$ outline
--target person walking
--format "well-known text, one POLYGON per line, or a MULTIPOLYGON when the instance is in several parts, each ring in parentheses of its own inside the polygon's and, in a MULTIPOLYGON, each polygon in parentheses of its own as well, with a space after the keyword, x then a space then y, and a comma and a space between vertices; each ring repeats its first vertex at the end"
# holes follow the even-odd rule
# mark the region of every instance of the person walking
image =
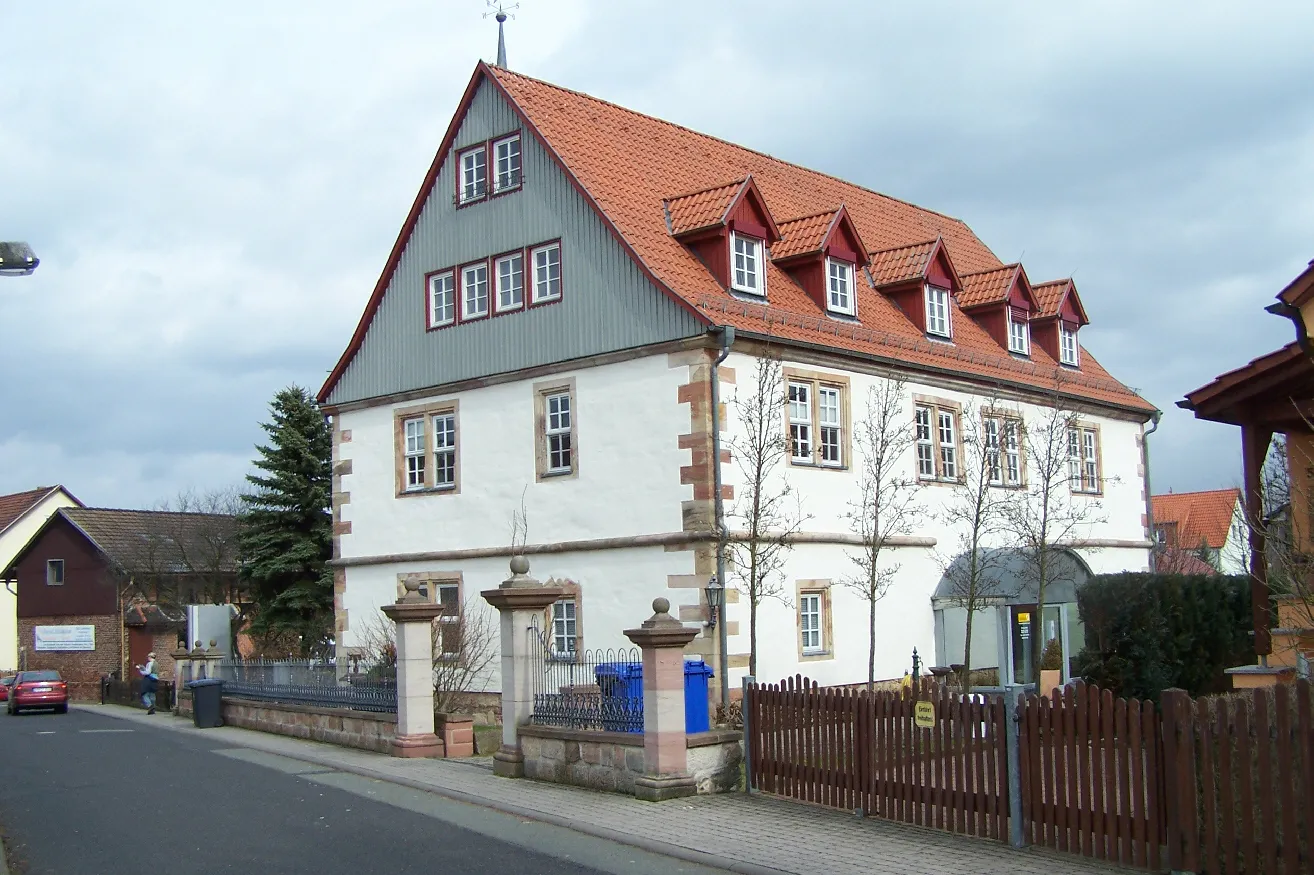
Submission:
POLYGON ((155 705, 158 680, 156 656, 153 651, 148 653, 146 663, 136 666, 143 678, 142 687, 142 702, 146 706, 148 714, 153 714, 157 711, 155 705))

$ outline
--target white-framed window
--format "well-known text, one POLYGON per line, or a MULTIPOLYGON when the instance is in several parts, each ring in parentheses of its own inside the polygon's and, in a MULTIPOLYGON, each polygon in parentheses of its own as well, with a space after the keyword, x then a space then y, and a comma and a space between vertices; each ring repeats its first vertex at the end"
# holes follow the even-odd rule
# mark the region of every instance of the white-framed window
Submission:
POLYGON ((560 299, 562 292, 562 270, 560 244, 554 243, 532 249, 532 258, 534 274, 533 303, 537 303, 560 299))
POLYGON ((1008 345, 1009 351, 1023 355, 1029 355, 1030 349, 1030 338, 1029 323, 1023 318, 1019 318, 1019 314, 1010 307, 1008 311, 1008 345))
POLYGON ((488 268, 487 263, 479 263, 462 268, 462 320, 468 320, 487 316, 489 311, 488 268))
POLYGON ((915 407, 915 437, 918 477, 923 480, 955 481, 959 478, 958 457, 958 425, 959 409, 919 402, 915 407))
POLYGON ((521 308, 524 302, 524 253, 516 253, 496 259, 497 311, 502 312, 521 308))
POLYGON ((1019 440, 1019 421, 1010 417, 988 416, 984 418, 984 440, 989 469, 989 481, 992 485, 1014 487, 1021 485, 1021 462, 1019 440))
POLYGON ((791 457, 795 462, 811 463, 813 455, 812 438, 812 410, 811 393, 812 387, 811 383, 791 382, 788 385, 788 397, 791 457))
POLYGON ((732 233, 731 238, 731 285, 734 290, 758 296, 765 296, 765 285, 764 268, 762 256, 763 244, 761 240, 732 233))
POLYGON ((577 612, 578 608, 576 600, 572 598, 564 598, 559 600, 552 605, 552 645, 554 653, 564 655, 574 655, 576 651, 578 617, 577 612))
POLYGON ((434 600, 443 607, 443 612, 436 618, 439 630, 439 657, 445 660, 454 660, 460 658, 462 651, 461 631, 462 627, 462 610, 459 583, 434 582, 434 600))
POLYGON ((1089 426, 1071 426, 1068 431, 1068 468, 1071 487, 1074 492, 1091 493, 1101 493, 1099 446, 1099 438, 1097 429, 1089 426))
POLYGON ((494 142, 494 155, 496 164, 495 191, 499 193, 518 187, 521 183, 521 139, 519 133, 494 142))
POLYGON ((456 487, 457 467, 457 432, 456 413, 440 413, 432 417, 434 456, 434 487, 441 489, 450 489, 456 487))
POLYGON ((422 418, 406 419, 403 424, 404 436, 405 477, 404 488, 408 490, 423 489, 426 485, 426 449, 425 420, 422 418))
POLYGON ((465 203, 483 198, 487 192, 487 152, 485 146, 481 145, 460 153, 460 170, 461 174, 460 195, 460 202, 465 203))
POLYGON ((1076 328, 1070 328, 1065 324, 1060 322, 1060 363, 1075 367, 1079 365, 1079 348, 1076 328))
POLYGON ((545 425, 545 448, 547 459, 547 474, 571 473, 573 460, 571 395, 569 390, 547 394, 544 399, 546 420, 545 425))
POLYGON ((821 465, 838 466, 843 463, 842 452, 842 428, 841 391, 837 386, 818 386, 817 394, 818 406, 818 446, 821 465))
POLYGON ((951 337, 951 320, 949 304, 950 290, 930 285, 926 285, 925 290, 926 322, 926 333, 947 338, 951 337))
POLYGON ((853 278, 854 274, 854 266, 850 263, 827 257, 827 287, 828 293, 827 302, 829 311, 850 315, 855 314, 855 298, 853 278))
POLYGON ((46 581, 47 585, 63 585, 65 581, 65 561, 62 559, 48 559, 46 565, 46 581))
POLYGON ((451 271, 433 275, 429 279, 429 327, 437 327, 451 324, 455 321, 456 305, 454 275, 451 271))
POLYGON ((801 644, 801 650, 804 655, 824 653, 823 624, 824 599, 822 593, 804 593, 800 596, 799 605, 801 644))

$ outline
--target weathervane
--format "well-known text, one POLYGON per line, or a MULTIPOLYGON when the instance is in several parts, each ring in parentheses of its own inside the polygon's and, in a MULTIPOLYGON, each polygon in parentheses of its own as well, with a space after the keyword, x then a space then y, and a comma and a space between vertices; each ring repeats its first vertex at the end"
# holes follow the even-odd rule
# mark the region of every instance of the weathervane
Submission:
POLYGON ((483 14, 484 19, 492 15, 498 23, 498 45, 496 66, 506 69, 507 64, 503 25, 509 17, 514 19, 514 15, 508 15, 509 12, 519 8, 519 2, 509 6, 504 6, 501 0, 486 0, 486 5, 494 12, 487 12, 483 14))

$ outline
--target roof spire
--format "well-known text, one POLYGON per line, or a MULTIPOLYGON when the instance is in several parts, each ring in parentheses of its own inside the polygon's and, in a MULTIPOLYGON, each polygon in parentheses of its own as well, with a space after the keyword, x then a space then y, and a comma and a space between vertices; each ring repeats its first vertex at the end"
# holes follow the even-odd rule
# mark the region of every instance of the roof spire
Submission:
MULTIPOLYGON (((486 5, 494 11, 493 15, 498 23, 498 42, 496 66, 503 69, 507 69, 507 63, 504 32, 504 24, 508 17, 515 18, 508 15, 508 11, 518 9, 519 2, 508 7, 504 7, 501 0, 486 0, 486 5)), ((486 19, 490 13, 484 13, 486 19)))

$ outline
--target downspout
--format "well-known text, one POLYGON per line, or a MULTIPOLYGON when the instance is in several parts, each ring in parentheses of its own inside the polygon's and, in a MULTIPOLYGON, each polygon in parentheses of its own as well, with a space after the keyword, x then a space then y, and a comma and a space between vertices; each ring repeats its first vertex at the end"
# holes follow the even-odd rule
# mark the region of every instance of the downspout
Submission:
POLYGON ((1151 416, 1152 424, 1148 430, 1143 431, 1142 440, 1142 465, 1144 473, 1143 478, 1145 490, 1145 504, 1148 536, 1151 543, 1150 552, 1152 573, 1156 571, 1155 557, 1157 545, 1152 506, 1152 499, 1148 437, 1156 431, 1161 421, 1162 411, 1156 409, 1151 416))
POLYGON ((726 577, 725 558, 728 539, 722 491, 720 399, 719 382, 719 367, 728 356, 735 337, 735 329, 730 326, 715 326, 710 332, 720 338, 719 355, 712 362, 710 375, 711 389, 712 468, 713 474, 715 527, 717 535, 716 576, 723 588, 722 603, 718 625, 719 674, 721 702, 727 709, 729 705, 728 652, 728 635, 725 617, 726 601, 724 593, 729 589, 726 577))

